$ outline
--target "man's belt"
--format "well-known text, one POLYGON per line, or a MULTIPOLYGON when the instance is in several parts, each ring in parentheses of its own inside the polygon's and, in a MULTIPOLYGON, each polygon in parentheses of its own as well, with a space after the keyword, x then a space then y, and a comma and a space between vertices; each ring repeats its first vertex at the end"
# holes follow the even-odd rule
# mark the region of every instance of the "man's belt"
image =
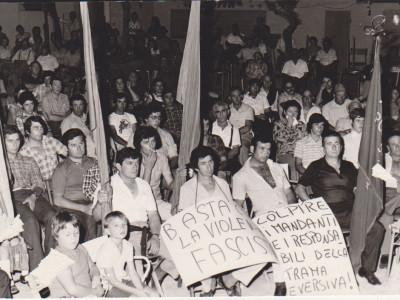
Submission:
POLYGON ((131 225, 129 225, 129 232, 139 231, 142 232, 141 241, 140 240, 141 255, 146 256, 147 248, 147 244, 148 236, 150 232, 148 227, 142 227, 131 225))

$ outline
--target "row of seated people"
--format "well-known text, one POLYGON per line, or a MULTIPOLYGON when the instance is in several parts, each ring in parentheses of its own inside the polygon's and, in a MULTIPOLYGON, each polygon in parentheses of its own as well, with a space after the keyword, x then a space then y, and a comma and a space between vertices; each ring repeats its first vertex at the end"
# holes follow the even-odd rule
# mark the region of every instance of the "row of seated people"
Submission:
MULTIPOLYGON (((213 149, 205 146, 200 146, 192 152, 191 165, 196 172, 196 176, 182 186, 179 208, 183 209, 210 196, 218 196, 237 201, 239 205, 243 205, 247 193, 253 205, 253 211, 257 216, 263 212, 296 202, 296 198, 281 166, 268 159, 274 144, 271 136, 266 135, 255 137, 252 141, 252 156, 233 178, 233 189, 231 194, 229 186, 224 180, 215 176, 214 162, 218 162, 218 157, 213 149)), ((150 185, 138 176, 141 169, 149 167, 154 161, 140 164, 144 150, 125 148, 118 152, 116 166, 119 171, 113 175, 111 181, 112 190, 99 190, 98 199, 100 207, 111 200, 113 209, 124 213, 129 221, 130 240, 136 253, 143 253, 143 237, 151 233, 146 247, 150 254, 157 254, 165 258, 167 272, 175 278, 179 275, 173 272, 173 266, 169 257, 159 239, 160 227, 160 218, 150 185)), ((356 184, 357 170, 351 163, 340 159, 340 154, 343 148, 343 141, 339 133, 329 132, 322 139, 325 156, 313 162, 299 181, 296 191, 302 201, 310 198, 303 187, 311 185, 315 196, 322 196, 329 203, 341 226, 345 227, 349 225, 354 197, 353 190, 356 184), (335 189, 331 187, 334 180, 335 189), (336 197, 339 192, 340 200, 336 197)), ((367 237, 367 244, 371 247, 363 253, 363 265, 359 274, 367 278, 370 283, 378 285, 379 281, 373 274, 384 230, 382 225, 377 223, 367 237)), ((66 217, 66 222, 76 223, 59 230, 69 229, 74 237, 65 250, 60 244, 60 236, 54 234, 58 243, 57 249, 71 257, 67 250, 71 249, 77 263, 81 263, 82 248, 77 248, 79 237, 76 220, 81 219, 75 210, 76 217, 66 217)), ((68 284, 82 285, 75 281, 67 282, 64 273, 57 276, 55 284, 51 286, 53 295, 66 296, 91 295, 94 291, 89 289, 79 293, 68 284)), ((84 153, 84 135, 81 133, 68 142, 69 155, 67 159, 75 159, 84 153), (76 141, 81 152, 72 150, 76 141)), ((86 192, 91 193, 99 181, 98 174, 98 167, 94 164, 85 180, 86 192)), ((228 290, 233 294, 237 293, 237 280, 234 273, 224 275, 223 281, 228 290)), ((284 294, 285 288, 278 266, 274 266, 274 274, 276 285, 276 294, 284 294)), ((7 152, 12 140, 18 146, 19 133, 5 130, 7 152)), ((120 225, 114 234, 119 234, 118 239, 123 240, 128 230, 124 217, 120 217, 120 225)), ((213 284, 209 285, 203 282, 204 295, 214 294, 213 284)), ((72 274, 78 276, 80 272, 88 272, 86 268, 78 270, 71 267, 72 274)), ((157 133, 153 129, 153 135, 150 139, 155 140, 157 133)), ((132 290, 121 288, 127 292, 135 294, 132 290)), ((53 218, 53 225, 60 216, 53 218)), ((103 291, 96 291, 96 295, 101 295, 103 291)), ((112 266, 116 273, 116 266, 112 266)))

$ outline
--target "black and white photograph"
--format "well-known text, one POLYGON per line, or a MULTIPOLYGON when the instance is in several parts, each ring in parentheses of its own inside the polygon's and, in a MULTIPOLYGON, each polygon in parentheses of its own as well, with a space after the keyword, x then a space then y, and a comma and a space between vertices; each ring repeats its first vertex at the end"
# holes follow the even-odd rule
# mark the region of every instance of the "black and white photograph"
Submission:
POLYGON ((400 0, 226 0, 20 1, 0 1, 0 298, 177 298, 208 297, 254 299, 297 296, 307 299, 314 297, 336 299, 400 299, 400 0))

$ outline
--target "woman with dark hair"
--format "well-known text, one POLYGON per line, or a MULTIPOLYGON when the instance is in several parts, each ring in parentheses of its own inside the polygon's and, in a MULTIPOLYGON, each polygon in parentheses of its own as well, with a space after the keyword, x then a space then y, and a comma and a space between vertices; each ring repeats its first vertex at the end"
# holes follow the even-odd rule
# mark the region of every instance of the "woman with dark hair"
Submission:
POLYGON ((163 103, 163 94, 165 87, 163 80, 159 78, 155 78, 153 82, 151 91, 146 96, 145 103, 146 105, 152 102, 157 102, 161 104, 163 103))
POLYGON ((283 111, 283 118, 282 118, 274 123, 273 134, 274 140, 277 145, 277 150, 276 161, 279 163, 286 163, 289 165, 290 173, 290 179, 296 181, 298 178, 297 172, 295 167, 294 150, 296 142, 306 135, 306 125, 302 122, 298 120, 301 112, 301 105, 295 100, 290 100, 282 103, 283 111))
MULTIPOLYGON (((192 151, 190 161, 190 165, 195 171, 195 176, 184 184, 181 186, 180 193, 178 210, 182 210, 192 205, 196 206, 204 200, 215 197, 229 201, 233 201, 230 189, 228 183, 223 179, 214 175, 215 167, 215 162, 217 158, 217 155, 211 147, 203 146, 199 146, 192 151)), ((216 277, 212 277, 201 281, 203 290, 201 296, 214 296, 216 285, 216 277)), ((231 272, 223 276, 225 283, 228 281, 233 283, 230 288, 226 288, 230 296, 234 295, 238 296, 235 283, 236 279, 232 278, 231 272)))

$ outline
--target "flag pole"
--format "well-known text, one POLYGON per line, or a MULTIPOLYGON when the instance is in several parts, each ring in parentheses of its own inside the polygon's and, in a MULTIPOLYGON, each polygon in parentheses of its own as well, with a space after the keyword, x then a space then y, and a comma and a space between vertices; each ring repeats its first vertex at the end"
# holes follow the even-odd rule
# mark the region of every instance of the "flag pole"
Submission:
MULTIPOLYGON (((177 101, 183 105, 182 130, 179 153, 178 165, 179 169, 184 169, 190 160, 190 156, 193 149, 198 146, 200 139, 200 15, 201 1, 191 1, 191 5, 189 21, 184 51, 179 77, 177 92, 177 101)), ((184 184, 186 178, 179 176, 179 171, 174 181, 174 187, 171 202, 172 204, 171 213, 175 214, 178 208, 180 187, 184 184)))
MULTIPOLYGON (((109 190, 109 180, 110 182, 106 145, 105 132, 99 93, 98 88, 93 49, 89 16, 88 6, 87 2, 80 2, 83 32, 84 55, 84 59, 86 78, 86 84, 88 97, 87 101, 88 105, 90 120, 90 129, 93 135, 93 139, 96 147, 96 152, 100 174, 100 178, 102 189, 109 190)), ((102 213, 102 217, 104 217, 103 212, 102 213)))

